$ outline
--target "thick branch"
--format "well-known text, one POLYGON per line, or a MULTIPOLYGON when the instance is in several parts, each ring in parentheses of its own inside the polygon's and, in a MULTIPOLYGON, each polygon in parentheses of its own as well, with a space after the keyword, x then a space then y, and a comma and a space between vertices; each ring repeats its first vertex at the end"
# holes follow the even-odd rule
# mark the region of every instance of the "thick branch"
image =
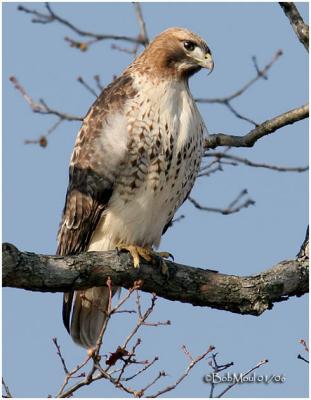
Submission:
POLYGON ((296 34, 300 42, 303 44, 307 51, 309 51, 309 25, 305 24, 297 8, 293 2, 281 2, 279 3, 290 22, 294 31, 296 34))
POLYGON ((140 269, 133 268, 132 260, 128 253, 114 251, 85 253, 64 257, 43 255, 20 251, 11 244, 3 244, 3 286, 43 292, 66 292, 72 289, 85 289, 94 286, 105 286, 109 276, 114 285, 128 288, 133 287, 134 281, 141 280, 141 289, 146 292, 154 292, 158 295, 169 300, 177 300, 199 306, 207 306, 242 314, 260 315, 266 310, 272 308, 274 302, 284 301, 293 296, 300 296, 308 292, 308 260, 304 258, 282 261, 270 269, 257 275, 242 277, 222 274, 215 271, 186 266, 167 261, 169 269, 169 279, 160 273, 160 268, 147 264, 143 261, 140 269))
POLYGON ((213 134, 209 136, 205 139, 205 144, 204 146, 206 150, 210 148, 214 149, 219 146, 242 147, 252 147, 258 140, 267 135, 268 135, 285 126, 306 118, 309 116, 309 106, 307 103, 306 105, 299 107, 284 113, 262 123, 248 133, 244 136, 237 136, 229 135, 221 133, 217 134, 213 134))

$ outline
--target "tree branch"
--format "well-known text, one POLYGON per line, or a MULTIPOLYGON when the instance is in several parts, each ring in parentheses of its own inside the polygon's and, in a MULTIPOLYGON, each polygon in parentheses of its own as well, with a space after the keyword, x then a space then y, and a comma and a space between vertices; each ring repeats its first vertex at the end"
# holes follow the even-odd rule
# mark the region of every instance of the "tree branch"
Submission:
POLYGON ((2 385, 5 391, 6 395, 3 395, 4 398, 12 398, 12 395, 8 386, 5 382, 3 378, 2 379, 2 385))
MULTIPOLYGON (((209 347, 205 352, 194 359, 191 357, 190 363, 185 371, 177 380, 174 384, 170 385, 163 389, 152 395, 147 396, 147 398, 155 398, 163 394, 173 390, 188 376, 192 368, 198 363, 202 360, 211 352, 216 348, 213 346, 209 346, 209 347)), ((183 352, 187 351, 186 347, 182 346, 183 352)))
POLYGON ((295 33, 297 36, 300 42, 303 44, 307 51, 309 51, 309 25, 305 24, 297 8, 293 2, 281 2, 279 3, 285 14, 289 20, 295 33))
POLYGON ((15 89, 19 91, 32 110, 33 112, 41 114, 48 114, 57 116, 60 120, 75 121, 83 121, 83 117, 74 115, 56 110, 51 108, 47 105, 43 99, 40 99, 38 103, 34 101, 31 96, 29 96, 24 88, 20 83, 15 76, 11 76, 9 79, 12 83, 14 85, 15 89))
POLYGON ((242 87, 231 94, 224 97, 208 98, 197 98, 196 102, 200 103, 219 104, 226 106, 233 115, 238 118, 254 125, 255 127, 258 126, 257 122, 245 116, 240 113, 233 107, 231 102, 235 99, 240 96, 245 92, 257 81, 261 79, 268 80, 267 73, 272 66, 279 58, 284 52, 280 49, 273 55, 272 59, 264 68, 260 69, 258 65, 257 60, 255 56, 252 57, 256 73, 256 76, 243 85, 242 87))
MULTIPOLYGON (((222 159, 226 159, 232 161, 231 165, 236 166, 240 164, 243 164, 250 167, 269 169, 274 171, 281 172, 296 172, 300 173, 305 172, 310 168, 307 166, 288 167, 254 162, 246 158, 243 158, 232 154, 228 154, 224 152, 214 152, 212 153, 206 153, 204 157, 214 157, 217 162, 222 162, 222 159)), ((199 176, 203 176, 210 173, 210 171, 204 172, 208 168, 203 167, 200 172, 199 176)))
POLYGON ((160 269, 143 261, 140 269, 133 268, 132 259, 128 253, 115 251, 101 252, 90 252, 64 257, 43 255, 19 251, 13 244, 4 243, 3 248, 3 286, 43 292, 66 292, 73 289, 78 290, 85 289, 95 286, 104 286, 110 276, 113 285, 131 288, 136 280, 141 280, 141 290, 152 293, 170 300, 185 302, 198 306, 207 306, 242 314, 261 315, 265 310, 273 308, 273 303, 286 300, 292 296, 301 296, 308 292, 308 262, 307 257, 282 261, 273 267, 257 275, 247 276, 242 277, 222 274, 212 270, 191 267, 167 261, 169 272, 169 278, 161 274, 160 269))
POLYGON ((252 58, 256 71, 256 76, 243 85, 242 87, 231 94, 227 96, 223 97, 211 98, 196 98, 196 102, 200 103, 217 104, 224 104, 228 103, 236 98, 240 96, 252 86, 257 81, 262 78, 267 80, 267 73, 276 61, 283 55, 283 51, 279 48, 273 56, 272 59, 264 68, 260 69, 258 68, 257 61, 256 57, 253 56, 252 58))
POLYGON ((309 106, 307 103, 306 105, 293 109, 264 122, 252 130, 244 136, 237 136, 229 135, 221 133, 209 135, 205 140, 205 145, 204 143, 205 150, 212 148, 213 149, 219 146, 242 147, 252 147, 257 141, 263 137, 268 135, 285 126, 296 122, 306 118, 309 116, 309 106))
POLYGON ((46 24, 50 23, 57 22, 64 26, 65 26, 76 34, 82 37, 90 38, 90 40, 86 42, 79 42, 75 40, 68 38, 64 38, 69 42, 72 47, 75 47, 83 51, 87 50, 89 46, 97 42, 104 40, 109 40, 124 41, 137 44, 146 45, 146 38, 140 36, 136 37, 132 37, 123 35, 105 34, 91 32, 82 30, 69 21, 61 17, 53 11, 49 3, 45 3, 46 10, 47 12, 45 13, 30 9, 22 5, 18 5, 18 10, 34 16, 32 20, 33 23, 37 23, 46 24))
MULTIPOLYGON (((246 372, 242 374, 241 379, 241 380, 255 370, 259 368, 263 365, 269 362, 267 361, 269 360, 265 359, 257 363, 256 365, 246 372)), ((239 382, 237 381, 239 380, 235 380, 235 381, 227 386, 217 397, 217 398, 221 398, 226 393, 239 382)))
POLYGON ((248 208, 250 206, 255 205, 255 201, 252 199, 248 197, 244 197, 248 195, 247 189, 243 189, 230 204, 226 207, 225 208, 211 207, 204 206, 202 205, 190 196, 188 197, 188 201, 193 204, 194 207, 202 211, 213 212, 219 213, 223 215, 227 215, 239 212, 240 210, 244 208, 248 208))
MULTIPOLYGON (((32 97, 28 93, 15 76, 11 76, 9 79, 12 83, 17 91, 19 91, 33 112, 45 115, 52 115, 57 117, 57 121, 47 130, 46 134, 42 135, 36 140, 26 139, 24 143, 27 144, 38 144, 42 147, 46 147, 48 143, 47 136, 53 132, 65 121, 83 121, 83 117, 77 116, 60 111, 50 108, 44 100, 40 98, 39 102, 34 101, 32 97)), ((85 84, 83 80, 81 81, 78 77, 78 81, 85 84)))
POLYGON ((139 2, 133 2, 134 5, 136 17, 140 28, 140 35, 139 40, 140 38, 143 43, 145 47, 146 46, 149 44, 149 40, 146 27, 145 21, 143 17, 141 6, 139 2))

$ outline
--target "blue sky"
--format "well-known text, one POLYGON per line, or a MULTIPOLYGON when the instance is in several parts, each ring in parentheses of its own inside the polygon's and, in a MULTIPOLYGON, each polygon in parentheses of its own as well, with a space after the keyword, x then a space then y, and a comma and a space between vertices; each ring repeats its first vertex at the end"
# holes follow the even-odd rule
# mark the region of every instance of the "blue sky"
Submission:
MULTIPOLYGON (((50 136, 47 148, 24 144, 24 139, 35 139, 48 130, 56 118, 33 114, 25 102, 9 82, 9 77, 15 74, 34 99, 43 98, 50 106, 78 115, 84 115, 95 98, 75 81, 79 74, 90 83, 96 73, 106 85, 132 61, 131 56, 111 49, 111 41, 96 44, 84 53, 70 47, 63 39, 65 35, 76 38, 66 27, 55 24, 43 25, 31 23, 29 16, 17 11, 17 3, 3 4, 3 241, 12 242, 20 249, 47 254, 55 253, 57 232, 67 186, 69 159, 79 126, 79 122, 65 122, 50 136)), ((260 169, 227 166, 224 171, 198 181, 191 195, 205 205, 224 207, 243 189, 247 188, 256 205, 230 216, 199 212, 187 201, 177 214, 187 216, 163 237, 160 249, 170 251, 180 263, 219 270, 224 273, 241 275, 258 273, 283 259, 295 257, 304 237, 308 215, 308 174, 281 173, 260 169)), ((259 122, 306 103, 308 96, 308 57, 277 3, 144 3, 142 8, 150 38, 171 26, 187 27, 205 38, 213 52, 215 68, 210 76, 203 70, 191 80, 191 90, 195 97, 217 97, 230 94, 255 75, 251 57, 255 55, 260 66, 265 66, 279 48, 285 53, 268 73, 269 79, 260 81, 232 104, 241 112, 259 122)), ((265 357, 270 361, 257 373, 285 375, 287 381, 282 384, 239 385, 228 394, 233 397, 304 397, 308 396, 307 367, 296 355, 303 351, 297 340, 307 337, 307 296, 278 304, 260 317, 246 316, 159 299, 153 320, 172 320, 172 326, 143 329, 141 358, 161 357, 150 378, 163 369, 169 374, 159 387, 174 382, 188 364, 180 348, 185 343, 194 355, 202 353, 211 343, 215 346, 221 362, 235 361, 232 372, 244 372, 265 357)), ((63 372, 51 340, 56 335, 69 365, 74 366, 84 357, 84 352, 71 341, 62 324, 61 315, 62 294, 41 294, 12 289, 3 289, 3 374, 15 397, 44 397, 56 393, 63 380, 63 372)), ((105 33, 114 33, 135 36, 139 31, 131 3, 57 3, 53 9, 83 29, 105 33)), ((259 162, 291 166, 306 165, 308 161, 308 122, 304 120, 292 126, 288 126, 261 140, 251 149, 234 149, 232 153, 259 162)), ((242 135, 251 130, 251 125, 234 117, 227 109, 218 105, 199 105, 210 134, 220 132, 242 135)), ((207 397, 210 390, 201 378, 209 369, 206 360, 194 369, 189 377, 168 397, 207 397)), ((118 316, 111 323, 105 337, 103 352, 113 351, 128 333, 133 323, 128 317, 118 316)), ((124 395, 106 382, 99 382, 78 392, 77 397, 116 397, 124 395)), ((306 20, 308 16, 308 3, 299 3, 299 9, 306 20)), ((27 7, 44 9, 42 4, 27 3, 27 7)), ((150 295, 143 295, 144 303, 150 301, 150 295)))

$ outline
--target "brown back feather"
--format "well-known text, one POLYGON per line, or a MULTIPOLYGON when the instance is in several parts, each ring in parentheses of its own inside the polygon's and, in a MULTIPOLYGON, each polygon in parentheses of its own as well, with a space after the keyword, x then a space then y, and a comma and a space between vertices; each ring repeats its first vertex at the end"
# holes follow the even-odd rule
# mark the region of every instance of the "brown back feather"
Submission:
MULTIPOLYGON (((126 72, 106 87, 90 109, 83 123, 77 138, 72 157, 69 172, 69 182, 63 214, 58 234, 58 242, 57 255, 63 255, 76 254, 87 250, 90 240, 103 211, 106 208, 113 191, 114 181, 119 171, 112 171, 104 154, 99 154, 96 139, 101 135, 107 134, 108 129, 107 118, 116 113, 121 113, 125 103, 128 99, 134 97, 136 93, 132 86, 132 78, 126 72)), ((63 320, 65 326, 69 333, 70 316, 73 296, 73 292, 64 294, 63 313, 63 320)))

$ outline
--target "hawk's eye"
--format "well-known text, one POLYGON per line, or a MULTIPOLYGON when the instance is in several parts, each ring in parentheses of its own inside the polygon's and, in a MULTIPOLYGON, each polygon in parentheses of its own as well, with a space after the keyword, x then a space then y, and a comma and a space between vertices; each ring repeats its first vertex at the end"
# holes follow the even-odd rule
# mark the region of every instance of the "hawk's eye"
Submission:
POLYGON ((194 42, 190 41, 184 41, 184 48, 189 51, 193 51, 195 49, 196 45, 194 42))

